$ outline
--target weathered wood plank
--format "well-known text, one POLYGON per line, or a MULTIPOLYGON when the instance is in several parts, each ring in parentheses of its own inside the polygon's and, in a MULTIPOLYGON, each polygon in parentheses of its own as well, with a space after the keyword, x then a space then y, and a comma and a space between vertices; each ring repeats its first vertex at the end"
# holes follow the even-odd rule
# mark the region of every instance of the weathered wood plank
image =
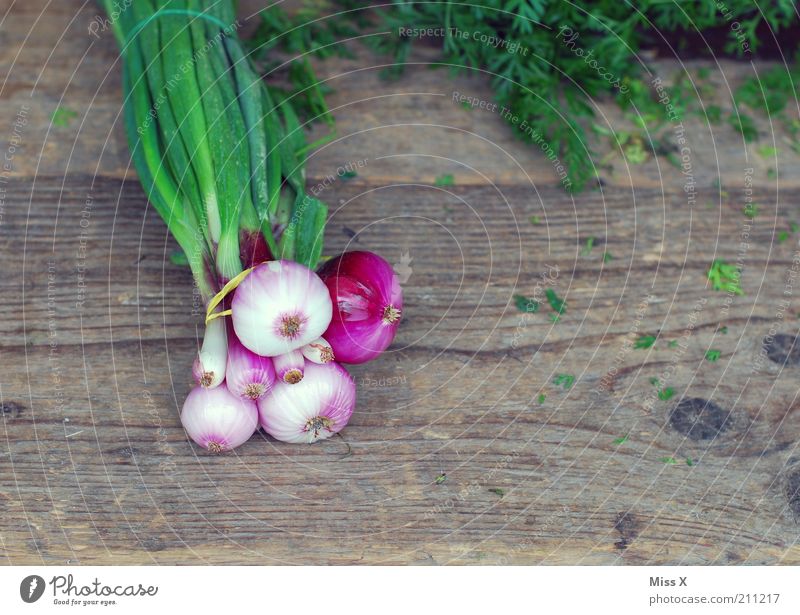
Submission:
MULTIPOLYGON (((405 320, 392 350, 373 363, 351 369, 359 384, 358 410, 342 437, 307 447, 286 446, 259 435, 233 454, 213 459, 186 441, 177 413, 189 385, 188 368, 202 330, 188 272, 167 259, 175 246, 146 202, 129 168, 124 136, 114 119, 121 105, 116 51, 107 32, 98 40, 85 36, 94 5, 62 1, 36 21, 45 2, 32 1, 12 8, 13 27, 0 27, 0 112, 12 121, 23 104, 31 106, 6 189, 0 231, 5 309, 0 315, 2 370, 0 377, 0 552, 5 563, 799 563, 798 531, 800 466, 796 351, 785 368, 759 353, 770 329, 794 337, 800 323, 792 275, 798 235, 779 242, 776 235, 798 219, 797 157, 782 158, 780 193, 766 174, 767 165, 724 127, 712 134, 690 127, 698 198, 690 208, 679 170, 650 161, 625 173, 618 159, 604 189, 571 198, 559 190, 551 165, 493 114, 465 110, 451 101, 453 90, 491 99, 485 78, 455 78, 414 66, 399 82, 383 83, 364 58, 326 62, 341 139, 312 156, 308 180, 332 206, 326 253, 362 246, 399 263, 409 254, 405 320), (512 294, 534 295, 541 274, 569 305, 556 324, 545 301, 535 315, 519 313, 512 294), (710 290, 705 273, 715 257, 743 265, 741 298, 710 290), (754 223, 742 215, 749 166, 761 210, 754 223), (50 114, 59 103, 80 113, 68 126, 50 126, 50 114), (366 160, 353 180, 325 181, 340 165, 366 160), (630 348, 636 336, 661 332, 653 349, 630 348), (693 423, 702 406, 677 406, 683 397, 714 401, 693 423), (576 376, 569 391, 552 384, 558 373, 576 376), (435 177, 452 172, 456 186, 433 187, 435 177), (718 159, 726 194, 717 202, 718 159), (722 353, 715 363, 704 359, 709 348, 722 353), (667 401, 656 396, 668 386, 675 392, 667 401)), ((739 80, 750 68, 724 61, 724 76, 739 80)), ((11 133, 1 130, 0 151, 7 150, 11 133)), ((621 120, 613 105, 604 105, 615 126, 621 120)))

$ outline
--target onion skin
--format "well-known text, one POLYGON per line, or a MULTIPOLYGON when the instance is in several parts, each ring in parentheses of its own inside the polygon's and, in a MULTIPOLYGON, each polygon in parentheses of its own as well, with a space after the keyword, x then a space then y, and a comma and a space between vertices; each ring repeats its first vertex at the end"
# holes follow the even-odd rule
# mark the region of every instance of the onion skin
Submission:
POLYGON ((256 400, 268 392, 273 385, 276 377, 275 369, 272 359, 258 355, 244 347, 233 332, 229 330, 228 337, 229 341, 225 381, 230 392, 239 397, 252 400, 256 400))
POLYGON ((278 381, 272 391, 260 399, 258 403, 260 423, 266 432, 278 440, 293 443, 310 443, 330 437, 345 427, 353 412, 356 400, 356 386, 354 381, 344 368, 336 363, 318 364, 308 362, 306 366, 303 380, 292 385, 278 381))
POLYGON ((333 316, 324 336, 333 349, 337 361, 355 364, 367 362, 375 358, 388 348, 394 339, 401 320, 403 305, 403 296, 398 277, 389 263, 376 254, 366 251, 353 251, 344 253, 324 264, 317 272, 329 290, 333 305, 333 316))
POLYGON ((306 363, 302 353, 298 350, 293 351, 277 356, 272 359, 274 364, 277 377, 279 381, 289 384, 295 384, 301 381, 304 375, 305 363, 306 363))
POLYGON ((194 361, 192 371, 196 383, 205 388, 216 388, 224 381, 226 373, 228 345, 225 321, 219 318, 209 322, 206 328, 201 349, 194 361))
POLYGON ((258 264, 237 287, 231 302, 231 319, 235 332, 244 346, 258 355, 272 357, 290 352, 312 342, 321 336, 329 325, 332 313, 332 303, 326 287, 316 274, 302 265, 291 261, 281 260, 258 264))
POLYGON ((218 453, 230 450, 244 443, 251 437, 258 427, 258 411, 255 402, 239 398, 229 391, 225 385, 210 389, 197 386, 190 391, 184 403, 181 413, 181 421, 189 437, 201 447, 211 452, 218 453))

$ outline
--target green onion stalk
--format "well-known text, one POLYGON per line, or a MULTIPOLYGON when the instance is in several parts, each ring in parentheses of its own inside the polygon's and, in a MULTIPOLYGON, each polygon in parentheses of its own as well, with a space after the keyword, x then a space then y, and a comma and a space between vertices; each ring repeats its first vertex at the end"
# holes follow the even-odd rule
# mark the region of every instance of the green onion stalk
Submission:
POLYGON ((188 260, 194 279, 206 304, 243 270, 268 258, 291 259, 313 269, 320 259, 327 206, 305 193, 305 155, 307 148, 301 122, 285 97, 267 88, 245 51, 237 33, 238 25, 231 0, 137 0, 124 10, 115 10, 114 0, 101 0, 120 48, 123 72, 124 117, 133 162, 150 203, 155 207, 188 260))
POLYGON ((195 378, 204 386, 217 387, 224 377, 227 352, 227 329, 223 317, 231 299, 226 296, 255 265, 273 259, 293 260, 313 270, 320 259, 327 206, 305 193, 305 156, 308 149, 301 123, 285 95, 267 88, 237 37, 238 24, 231 0, 136 0, 121 11, 114 0, 101 0, 121 51, 125 125, 134 164, 148 198, 186 256, 207 311, 206 333, 194 367, 195 378))

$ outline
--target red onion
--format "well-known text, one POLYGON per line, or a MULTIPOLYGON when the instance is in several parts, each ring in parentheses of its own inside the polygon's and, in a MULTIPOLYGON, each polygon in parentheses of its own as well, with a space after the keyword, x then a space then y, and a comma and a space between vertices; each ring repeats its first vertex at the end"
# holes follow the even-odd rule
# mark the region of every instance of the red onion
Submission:
POLYGON ((290 352, 314 341, 322 335, 330 322, 332 311, 331 299, 325 286, 316 274, 302 265, 291 261, 281 260, 258 264, 237 287, 231 303, 233 328, 243 345, 258 355, 271 357, 290 352))
POLYGON ((376 254, 365 251, 354 251, 345 253, 325 263, 319 270, 319 274, 329 290, 334 306, 333 317, 324 337, 331 344, 337 360, 348 363, 361 363, 374 359, 390 345, 394 338, 401 318, 403 305, 402 290, 397 276, 389 263, 376 254))
POLYGON ((211 452, 218 453, 233 449, 248 440, 258 427, 258 412, 255 402, 239 398, 229 391, 226 386, 220 386, 212 389, 197 387, 191 390, 184 403, 181 415, 181 421, 187 433, 194 442, 211 452))
POLYGON ((303 381, 293 385, 277 382, 272 391, 259 400, 258 405, 261 424, 265 431, 278 440, 295 443, 312 443, 318 440, 327 438, 344 428, 353 412, 356 399, 356 387, 354 381, 344 368, 336 363, 320 365, 308 362, 306 366, 303 381))
POLYGON ((289 384, 295 384, 301 381, 304 376, 305 361, 302 353, 298 349, 287 353, 273 357, 273 361, 277 377, 279 381, 289 384))
POLYGON ((225 379, 228 389, 235 395, 255 401, 269 391, 275 380, 276 375, 272 359, 258 355, 244 347, 233 332, 229 332, 228 354, 225 379))

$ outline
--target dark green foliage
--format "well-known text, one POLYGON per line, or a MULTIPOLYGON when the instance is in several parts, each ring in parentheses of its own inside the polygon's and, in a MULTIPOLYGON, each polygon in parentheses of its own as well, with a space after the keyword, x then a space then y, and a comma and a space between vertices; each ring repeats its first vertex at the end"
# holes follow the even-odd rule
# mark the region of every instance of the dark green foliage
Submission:
MULTIPOLYGON (((293 56, 288 74, 293 104, 309 118, 331 119, 323 100, 325 89, 316 79, 307 60, 309 53, 322 58, 350 53, 341 40, 357 35, 374 51, 390 57, 390 65, 381 71, 386 78, 396 78, 403 72, 412 46, 421 40, 439 46, 442 56, 429 66, 459 72, 475 70, 489 76, 497 104, 510 112, 502 115, 519 137, 555 154, 548 157, 555 167, 557 159, 567 171, 562 186, 576 192, 594 181, 603 162, 595 160, 587 130, 594 115, 592 99, 606 95, 614 97, 629 119, 643 130, 659 129, 669 122, 681 121, 689 109, 715 124, 722 120, 721 107, 712 104, 703 111, 699 101, 714 95, 715 86, 707 82, 711 71, 701 68, 693 79, 685 72, 663 86, 673 110, 668 111, 639 52, 642 48, 668 45, 679 54, 699 32, 722 31, 726 37, 716 48, 699 49, 708 53, 744 56, 758 50, 761 40, 756 30, 763 25, 778 33, 796 19, 792 0, 755 3, 751 0, 728 0, 723 4, 707 0, 668 1, 658 0, 602 0, 574 3, 561 0, 478 0, 470 3, 394 1, 387 5, 376 6, 352 0, 334 0, 303 7, 290 17, 277 5, 262 12, 262 23, 249 44, 256 58, 277 46, 293 56), (410 31, 430 28, 440 33, 424 37, 410 31)), ((728 115, 728 123, 750 142, 759 136, 753 120, 740 106, 779 114, 793 98, 800 71, 779 67, 746 81, 735 93, 734 102, 740 113, 728 115)), ((646 161, 650 156, 644 143, 614 137, 612 143, 632 165, 646 161)), ((693 40, 695 50, 720 39, 708 36, 701 45, 693 40)))

